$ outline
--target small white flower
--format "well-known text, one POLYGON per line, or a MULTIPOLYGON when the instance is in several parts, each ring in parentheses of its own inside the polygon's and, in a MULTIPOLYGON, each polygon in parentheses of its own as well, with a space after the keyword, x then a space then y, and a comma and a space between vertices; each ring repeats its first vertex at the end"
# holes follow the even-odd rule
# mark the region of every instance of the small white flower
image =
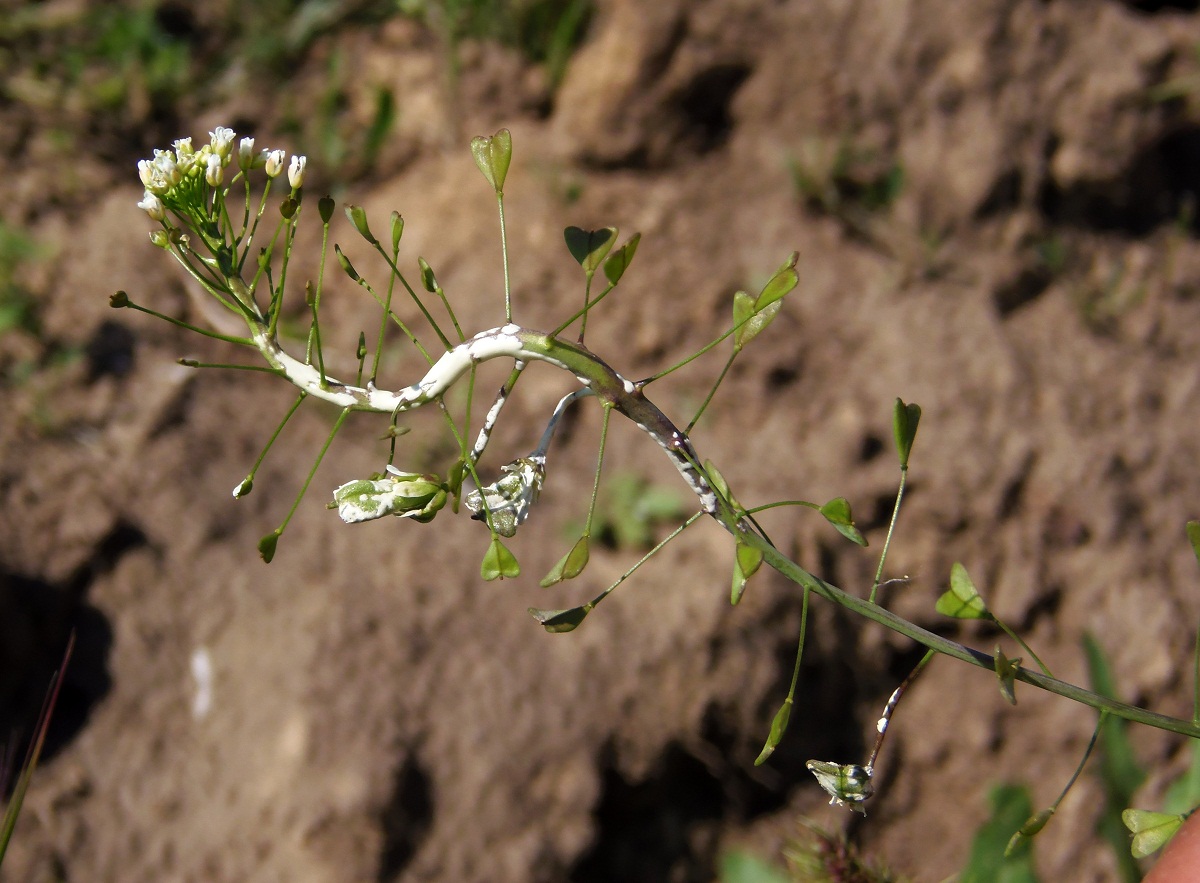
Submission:
POLYGON ((275 178, 281 173, 286 156, 286 152, 280 148, 275 150, 264 151, 265 161, 265 170, 268 177, 275 178))
MULTIPOLYGON (((191 137, 175 141, 175 160, 181 176, 186 176, 195 166, 197 162, 203 162, 202 158, 193 147, 191 137)), ((207 150, 207 144, 202 150, 207 150)))
POLYGON ((223 173, 223 165, 221 156, 215 153, 208 155, 205 177, 209 185, 215 188, 221 185, 223 173))
POLYGON ((164 193, 179 183, 183 177, 175 158, 169 151, 161 150, 156 150, 153 165, 157 178, 153 189, 160 193, 164 193))
POLYGON ((136 205, 145 211, 152 220, 161 221, 165 220, 165 209, 164 205, 157 195, 147 189, 144 194, 143 200, 136 205))
POLYGON ((139 177, 144 187, 149 190, 157 185, 157 177, 155 168, 152 162, 146 159, 138 160, 138 169, 139 177))
POLYGON ((257 157, 254 152, 254 147, 255 139, 252 137, 245 137, 240 140, 238 148, 238 164, 240 169, 247 172, 255 166, 257 157))
POLYGON ((288 175, 290 185, 294 189, 299 189, 302 187, 306 165, 306 156, 293 155, 289 166, 288 175))
POLYGON ((220 156, 223 160, 227 160, 230 156, 232 144, 235 134, 233 130, 227 127, 219 126, 210 133, 212 151, 220 156))

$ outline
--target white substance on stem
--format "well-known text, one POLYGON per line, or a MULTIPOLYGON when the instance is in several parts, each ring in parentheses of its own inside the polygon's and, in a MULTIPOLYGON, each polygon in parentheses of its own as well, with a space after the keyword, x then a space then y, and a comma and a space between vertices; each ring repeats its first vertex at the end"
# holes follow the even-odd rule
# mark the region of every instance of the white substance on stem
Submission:
MULTIPOLYGON (((548 354, 545 347, 527 348, 523 338, 532 333, 511 322, 503 326, 483 331, 443 354, 417 383, 397 391, 380 390, 369 384, 365 388, 348 385, 326 376, 323 384, 320 372, 314 366, 300 361, 284 352, 263 326, 255 330, 254 343, 271 365, 280 371, 296 386, 310 395, 341 407, 388 413, 396 413, 414 408, 440 397, 475 364, 499 357, 513 358, 517 362, 540 361, 571 372, 581 384, 590 388, 592 378, 572 370, 565 362, 548 354)), ((720 509, 720 502, 701 471, 685 456, 689 446, 683 433, 673 429, 669 440, 648 426, 635 420, 639 428, 650 436, 668 455, 678 471, 699 499, 705 513, 716 516, 720 509)), ((481 450, 505 398, 501 395, 489 410, 475 450, 481 450)), ((627 395, 636 394, 637 385, 612 371, 627 395)))
POLYGON ((296 359, 283 351, 264 329, 254 335, 254 343, 272 365, 280 369, 291 383, 311 395, 344 408, 355 408, 388 413, 410 409, 440 396, 476 363, 499 357, 546 360, 539 354, 527 350, 518 334, 521 329, 513 324, 485 331, 441 356, 419 382, 396 392, 378 389, 370 385, 364 388, 345 384, 327 375, 324 384, 317 368, 296 359))

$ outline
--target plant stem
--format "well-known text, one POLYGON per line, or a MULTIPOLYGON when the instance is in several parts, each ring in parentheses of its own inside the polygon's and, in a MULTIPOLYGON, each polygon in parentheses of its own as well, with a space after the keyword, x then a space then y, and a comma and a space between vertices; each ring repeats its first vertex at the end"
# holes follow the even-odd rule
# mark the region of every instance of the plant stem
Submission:
MULTIPOLYGON (((701 508, 737 539, 763 552, 764 561, 786 578, 832 602, 938 652, 994 673, 993 656, 933 633, 864 598, 857 597, 803 569, 755 531, 744 515, 714 490, 687 435, 679 429, 644 394, 641 384, 630 382, 584 346, 511 324, 485 331, 446 352, 416 384, 397 391, 351 387, 329 379, 323 386, 315 370, 284 353, 275 341, 258 329, 253 341, 270 364, 286 375, 291 382, 311 395, 353 410, 402 412, 440 399, 443 393, 478 362, 504 357, 523 362, 542 361, 571 373, 584 386, 590 389, 603 405, 624 414, 664 451, 700 501, 701 508)), ((1200 724, 1148 711, 1021 667, 1015 679, 1127 720, 1200 739, 1200 724)))

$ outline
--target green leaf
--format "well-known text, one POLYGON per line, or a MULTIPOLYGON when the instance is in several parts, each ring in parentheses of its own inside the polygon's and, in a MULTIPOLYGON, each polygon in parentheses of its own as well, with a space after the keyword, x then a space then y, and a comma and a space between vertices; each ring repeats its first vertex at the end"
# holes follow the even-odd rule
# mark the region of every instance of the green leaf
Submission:
MULTIPOLYGON (((1119 868, 1119 878, 1123 880, 1138 880, 1139 871, 1128 849, 1128 837, 1118 809, 1132 805, 1134 794, 1148 775, 1138 765, 1125 721, 1108 715, 1103 724, 1099 738, 1099 775, 1104 791, 1103 809, 1096 829, 1113 849, 1119 868)), ((1118 698, 1116 685, 1102 648, 1091 634, 1084 632, 1083 643, 1089 671, 1089 680, 1094 691, 1110 698, 1118 698)))
MULTIPOLYGON (((1129 806, 1137 790, 1145 780, 1147 774, 1138 764, 1133 747, 1128 737, 1127 728, 1121 719, 1110 717, 1106 722, 1100 736, 1101 755, 1100 760, 1100 773, 1106 789, 1113 798, 1110 802, 1115 806, 1129 806)), ((1119 699, 1114 679, 1102 648, 1091 634, 1085 632, 1082 640, 1088 665, 1090 683, 1094 691, 1112 699, 1119 699)))
POLYGON ((632 261, 637 249, 641 236, 640 232, 634 234, 624 245, 610 256, 604 263, 604 273, 610 284, 616 285, 632 261))
POLYGON ((486 552, 481 565, 481 575, 484 580, 491 581, 496 579, 513 578, 519 575, 520 571, 519 565, 515 557, 503 544, 498 537, 493 536, 487 552, 486 552))
POLYGON ((611 534, 618 547, 623 549, 652 548, 657 527, 665 522, 673 521, 685 514, 686 508, 673 490, 651 485, 642 476, 632 473, 617 473, 609 480, 605 492, 600 498, 594 530, 597 535, 611 534))
POLYGON ((589 537, 581 536, 571 549, 551 570, 540 582, 541 587, 549 587, 563 581, 572 579, 579 575, 587 565, 589 558, 589 537))
POLYGON ((867 546, 867 540, 854 525, 850 505, 844 497, 837 497, 821 506, 819 511, 839 532, 856 544, 863 547, 867 546))
POLYGON ((564 231, 564 237, 568 250, 589 276, 593 274, 610 250, 618 234, 617 227, 608 227, 597 230, 585 230, 570 225, 564 231))
POLYGON ((511 160, 512 146, 511 133, 503 127, 491 136, 477 136, 471 140, 471 150, 478 167, 498 195, 502 193, 506 176, 511 160))
POLYGON ((997 644, 994 653, 994 669, 997 675, 1002 695, 1009 704, 1016 706, 1015 691, 1015 682, 1016 676, 1020 669, 1021 658, 1009 659, 997 644))
POLYGON ((1200 740, 1191 739, 1192 760, 1187 772, 1169 786, 1166 792, 1163 805, 1164 810, 1168 812, 1183 813, 1188 811, 1200 804, 1200 740))
POLYGON ((1200 561, 1200 521, 1189 521, 1186 526, 1186 533, 1199 563, 1200 561))
POLYGON ((975 833, 967 863, 959 877, 960 883, 1037 883, 1032 857, 1032 844, 1026 839, 1016 845, 1011 853, 1006 854, 1012 832, 1020 827, 1033 813, 1032 806, 1027 789, 1023 786, 1004 784, 993 788, 989 796, 992 809, 990 817, 975 833))
POLYGON ((921 407, 916 404, 906 404, 898 397, 894 403, 893 424, 894 437, 902 467, 907 468, 912 445, 916 434, 921 414, 921 407))
POLYGON ((781 740, 789 725, 793 699, 789 696, 778 710, 773 719, 768 737, 760 754, 754 762, 755 767, 761 765, 771 756, 781 740))
POLYGON ((276 530, 261 538, 257 547, 264 562, 270 564, 275 554, 278 542, 281 535, 280 531, 276 530))
POLYGON ((866 547, 868 544, 865 538, 857 528, 851 525, 834 524, 835 528, 845 537, 861 547, 866 547))
POLYGON ((718 883, 787 883, 791 878, 785 873, 768 862, 745 850, 736 849, 726 853, 721 857, 719 870, 718 883))
POLYGON ((560 610, 528 608, 528 612, 550 633, 563 633, 572 631, 579 626, 592 608, 590 604, 583 606, 560 610))
POLYGON ((1175 834, 1184 821, 1183 814, 1171 814, 1128 808, 1122 812, 1121 817, 1124 824, 1132 835, 1131 854, 1133 858, 1140 859, 1150 855, 1162 848, 1175 834))
POLYGON ((964 619, 991 619, 991 615, 963 565, 956 561, 951 570, 950 587, 937 601, 935 607, 937 612, 950 617, 964 619))
POLYGON ((793 252, 772 278, 766 284, 755 301, 754 306, 756 311, 762 311, 767 307, 778 302, 798 284, 798 275, 795 268, 799 256, 798 252, 793 252))

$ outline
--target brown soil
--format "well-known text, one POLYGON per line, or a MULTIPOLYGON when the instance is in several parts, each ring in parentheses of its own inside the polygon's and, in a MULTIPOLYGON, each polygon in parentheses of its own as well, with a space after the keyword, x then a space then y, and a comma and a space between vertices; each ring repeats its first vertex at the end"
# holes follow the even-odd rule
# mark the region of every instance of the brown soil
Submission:
MULTIPOLYGON (((501 318, 495 207, 466 150, 466 136, 509 126, 517 149, 507 189, 518 320, 549 327, 575 307, 581 286, 559 230, 613 224, 644 237, 627 280, 589 325, 589 345, 628 376, 644 376, 695 350, 728 324, 732 292, 761 282, 795 248, 802 280, 775 325, 746 352, 693 436, 746 503, 846 495, 873 546, 860 552, 803 509, 763 518, 775 541, 832 583, 867 591, 898 478, 889 432, 895 396, 924 407, 906 505, 887 571, 912 577, 884 598, 895 611, 991 651, 998 634, 949 624, 932 611, 953 561, 964 561, 995 612, 1024 634, 1059 677, 1086 682, 1081 637, 1090 632, 1108 652, 1123 697, 1188 717, 1198 570, 1182 531, 1200 501, 1200 252, 1193 227, 1200 152, 1194 91, 1151 101, 1153 86, 1199 74, 1196 3, 661 0, 609 0, 552 98, 538 70, 491 44, 464 44, 456 103, 445 101, 441 48, 411 23, 345 29, 319 41, 289 81, 244 89, 236 100, 121 132, 79 126, 78 154, 55 152, 55 108, 0 102, 6 167, 0 186, 5 219, 56 251, 22 266, 21 284, 37 296, 38 331, 0 336, 4 416, 0 428, 0 714, 25 722, 72 623, 80 634, 47 761, 39 771, 1 878, 14 881, 708 881, 721 851, 740 845, 774 856, 804 818, 852 831, 863 850, 917 880, 939 881, 961 867, 994 782, 1027 781, 1039 807, 1055 799, 1089 740, 1094 714, 1026 688, 1010 709, 986 673, 939 659, 901 704, 866 820, 826 806, 803 761, 864 759, 882 703, 920 655, 906 642, 818 603, 791 731, 769 765, 751 765, 787 685, 799 619, 799 591, 771 573, 756 577, 740 607, 728 606, 729 540, 714 524, 688 531, 569 635, 545 635, 524 609, 579 604, 636 560, 637 548, 600 548, 577 583, 542 591, 536 581, 568 549, 589 492, 600 419, 589 407, 554 448, 544 501, 513 544, 526 575, 487 585, 477 573, 487 534, 466 517, 345 527, 321 505, 328 488, 380 466, 380 425, 361 417, 337 443, 268 567, 254 543, 281 520, 330 423, 323 408, 302 410, 244 500, 229 497, 291 399, 270 377, 188 372, 175 357, 229 353, 141 315, 108 310, 113 289, 169 313, 189 313, 182 275, 147 242, 133 162, 174 137, 253 120, 260 141, 292 147, 276 128, 283 103, 318 97, 335 48, 361 72, 344 113, 366 115, 376 83, 394 88, 401 118, 369 177, 346 183, 316 165, 307 189, 406 216, 405 260, 426 256, 472 331, 501 318), (191 662, 199 650, 213 662, 212 709, 197 717, 191 662), (798 189, 788 162, 809 170, 815 183, 798 189)), ((1035 846, 1043 880, 1116 880, 1113 853, 1094 833, 1103 786, 1087 773, 1035 846)), ((530 449, 566 379, 532 370, 496 439, 496 464, 530 449)), ((607 474, 631 473, 687 495, 670 465, 633 427, 614 426, 607 474)), ((1181 740, 1135 730, 1139 759, 1153 771, 1137 802, 1153 807, 1186 760, 1181 740)), ((375 320, 363 294, 341 284, 328 299, 329 339, 351 342, 375 320)), ((657 389, 657 403, 685 422, 720 366, 716 357, 657 389)), ((433 424, 415 422, 400 464, 438 464, 433 424)), ((420 360, 400 347, 389 372, 396 385, 414 380, 420 360)))

